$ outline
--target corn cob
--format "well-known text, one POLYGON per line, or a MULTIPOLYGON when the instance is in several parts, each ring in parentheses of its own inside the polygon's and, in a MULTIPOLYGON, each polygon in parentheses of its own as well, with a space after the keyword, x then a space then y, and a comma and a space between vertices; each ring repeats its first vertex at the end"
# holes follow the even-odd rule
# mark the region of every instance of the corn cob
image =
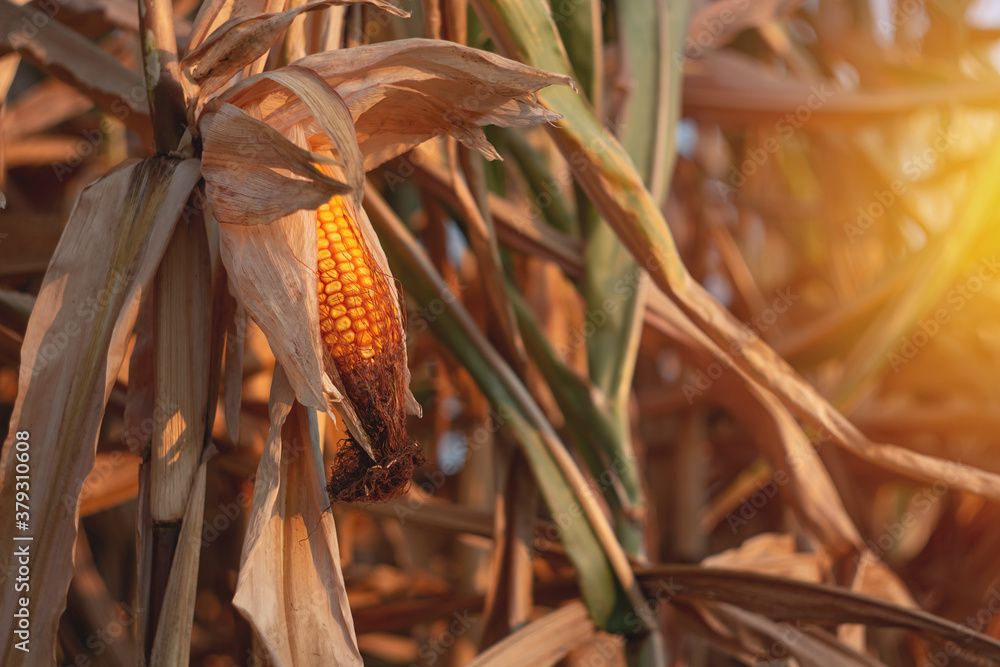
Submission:
POLYGON ((333 501, 386 500, 399 495, 410 481, 414 467, 424 462, 419 445, 407 436, 404 398, 405 382, 405 357, 400 308, 349 213, 346 203, 338 196, 317 209, 318 291, 321 336, 329 355, 329 362, 335 366, 371 442, 374 461, 351 436, 342 442, 335 458, 328 490, 333 501))
POLYGON ((377 275, 374 263, 346 210, 343 201, 335 196, 330 203, 322 205, 317 212, 319 309, 322 337, 331 355, 341 363, 353 367, 370 360, 385 350, 401 343, 395 307, 381 275, 377 275))

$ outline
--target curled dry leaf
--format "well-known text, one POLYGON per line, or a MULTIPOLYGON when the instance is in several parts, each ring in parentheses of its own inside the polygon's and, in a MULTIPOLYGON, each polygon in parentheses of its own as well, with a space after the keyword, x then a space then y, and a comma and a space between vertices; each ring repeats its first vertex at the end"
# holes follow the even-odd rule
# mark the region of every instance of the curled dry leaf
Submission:
POLYGON ((355 4, 369 4, 399 16, 408 16, 408 13, 382 0, 315 0, 283 12, 258 14, 233 18, 221 25, 196 49, 182 60, 181 65, 185 75, 188 96, 206 98, 220 89, 235 75, 265 53, 299 14, 328 7, 355 4))
MULTIPOLYGON (((307 56, 293 64, 314 71, 336 89, 351 111, 359 144, 365 159, 364 169, 369 170, 435 136, 452 135, 492 160, 498 157, 479 127, 490 124, 502 127, 520 127, 558 120, 561 116, 542 107, 532 94, 549 85, 573 85, 569 77, 545 72, 496 55, 455 44, 427 39, 406 39, 307 56)), ((292 102, 281 108, 274 121, 288 124, 307 120, 307 110, 292 102)))
POLYGON ((355 137, 351 116, 338 94, 313 72, 302 68, 285 68, 275 72, 266 72, 247 80, 238 89, 243 95, 225 95, 236 103, 224 102, 200 120, 205 146, 203 157, 206 192, 218 221, 230 224, 266 223, 306 208, 315 209, 336 193, 360 192, 363 181, 362 159, 355 137), (276 123, 269 112, 275 102, 269 84, 276 85, 300 102, 327 136, 327 146, 340 160, 308 150, 296 125, 276 123), (300 178, 290 178, 278 172, 286 170, 300 178), (339 170, 339 181, 326 175, 339 170), (316 163, 324 165, 324 172, 316 167, 316 163))
POLYGON ((268 124, 287 136, 307 123, 326 134, 323 148, 336 154, 342 163, 342 178, 356 194, 362 189, 364 177, 363 163, 351 114, 339 93, 316 73, 305 67, 287 66, 277 71, 265 72, 248 79, 221 96, 221 101, 241 106, 246 105, 260 109, 261 118, 268 124), (308 113, 308 118, 291 122, 281 113, 281 107, 287 103, 308 113))
POLYGON ((795 536, 788 534, 762 533, 746 540, 737 548, 727 550, 704 559, 702 563, 705 567, 739 569, 794 578, 799 580, 819 583, 824 580, 824 573, 829 571, 831 563, 829 557, 822 553, 801 553, 796 549, 795 536))
MULTIPOLYGON (((779 624, 728 604, 708 602, 695 602, 690 605, 701 617, 702 621, 730 643, 741 643, 741 650, 755 655, 758 661, 768 654, 776 642, 794 655, 803 665, 844 664, 881 664, 864 655, 864 649, 853 645, 840 645, 832 635, 810 628, 805 631, 785 623, 779 624), (795 637, 795 642, 789 641, 787 637, 795 637)), ((823 553, 802 553, 797 551, 794 536, 787 534, 772 534, 766 533, 752 537, 736 548, 727 550, 703 560, 702 565, 709 568, 730 568, 779 576, 816 583, 822 582, 831 565, 829 556, 823 553)), ((864 626, 849 626, 862 631, 864 626)))
POLYGON ((213 211, 219 221, 231 224, 250 224, 267 223, 300 210, 304 207, 317 207, 336 194, 348 192, 348 186, 326 175, 316 167, 314 163, 335 164, 331 158, 300 148, 268 125, 232 105, 223 104, 218 112, 209 115, 205 120, 207 127, 203 157, 203 171, 206 181, 206 193, 213 204, 213 211), (284 175, 290 173, 298 178, 284 175))
POLYGON ((274 372, 270 405, 270 427, 268 438, 257 472, 249 526, 243 550, 234 604, 255 628, 273 664, 288 667, 324 664, 345 666, 362 664, 341 570, 336 531, 327 507, 318 429, 314 416, 297 403, 288 378, 279 365, 274 372))

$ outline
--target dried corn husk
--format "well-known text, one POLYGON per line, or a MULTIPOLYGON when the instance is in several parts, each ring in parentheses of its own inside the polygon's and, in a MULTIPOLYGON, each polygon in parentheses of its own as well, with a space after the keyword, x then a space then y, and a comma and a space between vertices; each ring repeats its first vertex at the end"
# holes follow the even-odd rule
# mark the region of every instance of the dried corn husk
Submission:
POLYGON ((257 472, 249 527, 243 551, 234 604, 254 627, 272 663, 277 666, 362 665, 341 570, 336 531, 327 507, 318 429, 314 414, 297 403, 287 376, 280 366, 275 367, 270 405, 270 432, 257 472))

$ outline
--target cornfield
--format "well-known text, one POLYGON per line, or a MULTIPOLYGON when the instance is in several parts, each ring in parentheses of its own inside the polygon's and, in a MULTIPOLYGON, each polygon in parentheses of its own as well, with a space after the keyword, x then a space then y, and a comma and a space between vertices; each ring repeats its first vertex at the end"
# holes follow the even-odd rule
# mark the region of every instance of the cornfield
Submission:
POLYGON ((1000 5, 990 0, 423 0, 0 0, 0 417, 7 426, 0 462, 0 665, 392 666, 931 666, 1000 665, 1000 396, 1000 235, 990 227, 1000 208, 1000 5))

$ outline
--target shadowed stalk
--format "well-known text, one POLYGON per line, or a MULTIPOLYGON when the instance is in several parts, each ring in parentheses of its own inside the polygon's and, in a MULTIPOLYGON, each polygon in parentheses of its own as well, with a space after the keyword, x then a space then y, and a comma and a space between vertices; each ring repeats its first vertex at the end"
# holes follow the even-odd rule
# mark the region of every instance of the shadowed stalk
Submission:
MULTIPOLYGON (((201 215, 179 222, 159 268, 154 282, 154 393, 159 404, 170 407, 155 421, 151 459, 143 464, 150 467, 149 501, 151 526, 139 528, 143 533, 151 528, 152 543, 142 543, 152 552, 139 562, 149 564, 149 571, 139 573, 148 577, 149 593, 143 649, 147 661, 152 653, 187 505, 201 456, 207 403, 208 327, 211 315, 211 276, 208 247, 201 215)), ((157 154, 168 154, 176 149, 184 133, 186 118, 184 93, 181 84, 171 2, 163 0, 139 0, 139 10, 145 80, 154 132, 154 149, 157 154)), ((193 588, 196 584, 196 576, 186 583, 193 588)), ((186 653, 190 641, 185 641, 181 649, 186 653)))
POLYGON ((186 108, 183 90, 181 84, 176 39, 174 30, 172 4, 164 0, 139 0, 140 33, 145 79, 151 117, 154 129, 154 145, 156 154, 166 154, 176 149, 184 132, 186 121, 186 108))

